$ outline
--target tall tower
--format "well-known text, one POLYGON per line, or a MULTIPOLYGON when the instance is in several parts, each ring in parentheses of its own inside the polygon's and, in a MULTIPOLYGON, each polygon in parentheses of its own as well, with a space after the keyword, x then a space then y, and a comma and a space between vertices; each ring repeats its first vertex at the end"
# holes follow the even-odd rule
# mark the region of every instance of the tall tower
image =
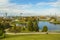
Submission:
POLYGON ((7 13, 5 13, 5 18, 7 18, 7 13))

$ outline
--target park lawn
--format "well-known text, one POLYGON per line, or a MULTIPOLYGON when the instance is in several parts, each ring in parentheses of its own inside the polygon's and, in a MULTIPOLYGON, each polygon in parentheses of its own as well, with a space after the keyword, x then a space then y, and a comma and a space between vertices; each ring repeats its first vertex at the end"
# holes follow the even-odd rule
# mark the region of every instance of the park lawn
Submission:
POLYGON ((5 38, 1 40, 60 40, 60 34, 28 34, 30 35, 26 34, 28 35, 9 35, 5 38))

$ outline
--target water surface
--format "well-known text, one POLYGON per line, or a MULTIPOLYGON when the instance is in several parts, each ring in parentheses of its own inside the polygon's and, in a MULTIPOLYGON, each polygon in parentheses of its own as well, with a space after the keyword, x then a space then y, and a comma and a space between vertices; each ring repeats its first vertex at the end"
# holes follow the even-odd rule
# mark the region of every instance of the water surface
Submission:
POLYGON ((49 31, 60 31, 60 24, 55 24, 45 21, 39 21, 38 23, 39 29, 41 29, 42 30, 44 26, 47 26, 49 31))

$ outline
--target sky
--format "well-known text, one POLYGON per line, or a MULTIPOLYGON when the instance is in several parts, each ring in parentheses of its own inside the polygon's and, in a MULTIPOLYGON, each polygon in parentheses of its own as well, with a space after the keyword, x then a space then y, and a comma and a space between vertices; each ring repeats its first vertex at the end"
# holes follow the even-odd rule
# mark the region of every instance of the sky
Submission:
POLYGON ((54 15, 55 15, 56 12, 56 15, 60 15, 60 0, 0 0, 0 16, 4 16, 6 12, 7 13, 9 14, 7 15, 14 16, 12 15, 17 16, 15 15, 22 16, 20 15, 25 16, 33 16, 46 15, 51 15, 49 14, 54 15), (21 15, 21 13, 22 13, 22 14, 21 15))

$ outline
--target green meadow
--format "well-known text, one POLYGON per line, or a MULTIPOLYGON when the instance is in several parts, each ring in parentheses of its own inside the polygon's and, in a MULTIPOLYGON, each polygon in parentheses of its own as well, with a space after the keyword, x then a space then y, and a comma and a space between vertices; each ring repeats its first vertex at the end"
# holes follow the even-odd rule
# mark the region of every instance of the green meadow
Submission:
POLYGON ((3 40, 60 40, 60 34, 27 34, 25 35, 7 35, 6 38, 2 39, 3 40))

